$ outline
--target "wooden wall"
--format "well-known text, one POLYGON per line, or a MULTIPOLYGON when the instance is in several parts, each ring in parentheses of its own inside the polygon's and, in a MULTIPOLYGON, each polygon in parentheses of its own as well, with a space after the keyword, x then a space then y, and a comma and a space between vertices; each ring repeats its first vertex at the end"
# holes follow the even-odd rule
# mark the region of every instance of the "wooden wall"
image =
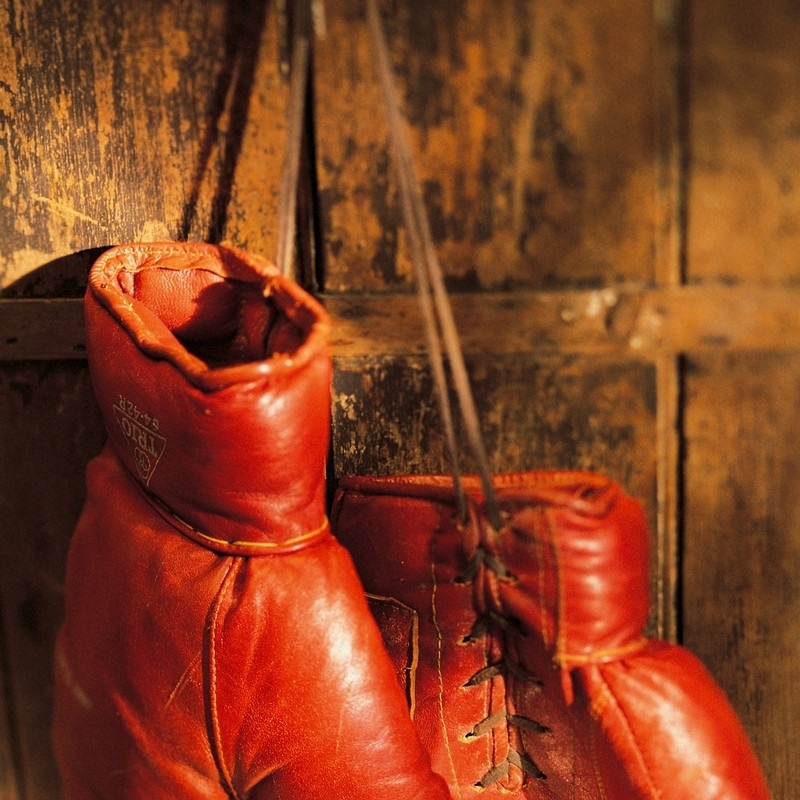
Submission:
MULTIPOLYGON (((800 477, 800 290, 800 62, 795 51, 800 10, 794 2, 566 0, 382 0, 392 55, 439 254, 447 273, 494 470, 576 466, 611 473, 646 505, 653 532, 651 633, 682 641, 700 655, 731 698, 755 744, 776 800, 800 798, 800 477)), ((61 611, 64 556, 83 497, 83 469, 104 440, 85 365, 80 304, 87 269, 99 251, 118 242, 162 238, 225 241, 271 255, 276 241, 276 203, 284 141, 288 14, 279 0, 0 1, 0 800, 48 800, 58 793, 49 745, 50 657, 61 611)), ((361 0, 315 0, 312 131, 302 177, 301 266, 335 318, 332 480, 347 472, 443 471, 447 465, 430 383, 361 0)))

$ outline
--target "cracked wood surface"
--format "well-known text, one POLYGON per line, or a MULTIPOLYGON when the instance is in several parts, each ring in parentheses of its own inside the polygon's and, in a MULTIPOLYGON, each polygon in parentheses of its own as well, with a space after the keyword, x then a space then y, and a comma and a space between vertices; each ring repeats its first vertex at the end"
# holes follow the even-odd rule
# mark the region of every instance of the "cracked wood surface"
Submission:
MULTIPOLYGON (((795 408, 800 370, 798 107, 800 72, 794 33, 800 14, 792 0, 762 4, 658 0, 654 3, 476 0, 436 2, 382 0, 392 56, 418 170, 453 300, 496 470, 580 465, 612 474, 646 504, 653 529, 653 630, 681 638, 700 654, 734 702, 761 756, 776 800, 800 796, 800 691, 792 677, 800 669, 796 505, 800 467, 795 408)), ((285 24, 272 0, 144 0, 137 3, 0 0, 0 446, 3 558, 0 564, 0 798, 46 800, 57 796, 48 735, 50 657, 58 617, 63 557, 82 497, 83 469, 103 439, 84 360, 80 300, 89 266, 103 247, 135 239, 210 239, 272 255, 287 85, 280 70, 285 24)), ((318 278, 336 327, 331 480, 348 471, 446 470, 410 281, 411 276, 360 0, 325 0, 323 38, 315 39, 313 109, 316 191, 303 195, 300 228, 303 265, 318 278)))

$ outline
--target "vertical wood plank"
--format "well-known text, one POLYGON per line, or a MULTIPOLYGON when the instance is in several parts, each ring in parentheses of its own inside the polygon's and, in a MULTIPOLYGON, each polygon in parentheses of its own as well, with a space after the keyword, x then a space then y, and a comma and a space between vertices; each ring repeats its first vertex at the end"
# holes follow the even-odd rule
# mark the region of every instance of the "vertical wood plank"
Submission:
MULTIPOLYGON (((131 3, 33 0, 22 3, 0 1, 0 62, 5 80, 0 88, 0 120, 5 134, 0 143, 0 209, 0 289, 11 286, 45 263, 76 252, 132 240, 177 239, 228 240, 271 256, 275 238, 275 208, 283 150, 284 108, 288 89, 280 75, 274 4, 268 0, 227 1, 153 0, 131 3)), ((85 276, 78 271, 59 280, 81 281, 85 276)))
MULTIPOLYGON (((689 362, 685 385, 684 582, 684 641, 699 653, 731 697, 754 742, 776 799, 800 796, 797 754, 800 750, 800 697, 795 676, 800 668, 799 634, 800 546, 797 523, 797 391, 800 385, 800 363, 796 356, 764 353, 747 356, 722 355, 689 362)), ((800 107, 793 100, 800 90, 800 72, 796 44, 800 7, 789 0, 760 4, 714 1, 691 4, 687 22, 687 68, 686 279, 691 282, 794 284, 800 276, 800 180, 797 169, 800 152, 800 107)))
POLYGON ((685 424, 686 430, 685 566, 684 593, 685 605, 684 642, 703 658, 735 704, 761 758, 775 798, 800 797, 800 778, 797 759, 800 745, 800 591, 800 413, 796 399, 800 393, 800 356, 765 353, 692 361, 687 373, 685 424))
POLYGON ((691 280, 753 280, 776 283, 797 280, 800 275, 800 185, 797 169, 800 158, 800 64, 797 57, 797 33, 800 28, 800 6, 793 0, 773 0, 768 3, 752 3, 745 0, 710 0, 691 3, 688 99, 690 103, 688 181, 687 279, 691 280))
POLYGON ((58 797, 58 784, 50 744, 50 724, 52 697, 52 652, 63 609, 63 573, 69 540, 84 497, 85 462, 100 449, 104 436, 92 396, 85 362, 0 365, 0 473, 3 477, 0 498, 0 590, 3 602, 4 649, 7 657, 9 698, 15 729, 10 735, 20 757, 18 778, 28 799, 47 800, 58 797))
MULTIPOLYGON (((654 218, 653 24, 650 4, 615 2, 565 3, 555 0, 532 4, 513 0, 428 3, 386 1, 381 3, 419 177, 422 183, 440 256, 452 284, 463 288, 603 284, 619 279, 651 280, 654 218)), ((408 284, 411 273, 402 232, 386 143, 387 134, 363 18, 363 2, 338 0, 328 5, 328 37, 317 47, 317 140, 328 291, 377 290, 408 284)))
MULTIPOLYGON (((681 77, 682 44, 681 37, 685 8, 683 0, 660 0, 653 5, 655 30, 654 63, 656 147, 655 166, 655 232, 653 262, 655 282, 661 287, 671 288, 682 284, 683 186, 681 167, 683 159, 681 77)), ((680 610, 678 606, 680 507, 680 399, 681 371, 679 355, 673 352, 657 354, 655 361, 657 395, 656 420, 657 510, 654 610, 657 619, 656 632, 659 637, 673 641, 677 640, 680 626, 680 610)))
POLYGON ((11 693, 9 682, 8 665, 7 638, 5 634, 2 584, 0 584, 0 800, 19 800, 19 759, 12 714, 13 704, 9 702, 11 693))

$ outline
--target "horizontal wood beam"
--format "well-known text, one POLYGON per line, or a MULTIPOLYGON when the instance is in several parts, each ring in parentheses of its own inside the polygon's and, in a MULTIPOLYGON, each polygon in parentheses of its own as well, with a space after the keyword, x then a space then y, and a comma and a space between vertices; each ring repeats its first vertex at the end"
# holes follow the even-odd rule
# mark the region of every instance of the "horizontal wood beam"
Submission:
MULTIPOLYGON (((605 354, 649 359, 660 353, 691 353, 736 350, 800 350, 800 289, 783 287, 707 285, 656 289, 620 287, 595 290, 486 293, 453 293, 451 299, 465 352, 502 355, 526 352, 569 354, 605 354)), ((333 319, 332 345, 335 357, 351 358, 425 354, 425 343, 415 295, 414 294, 324 295, 320 297, 333 319)), ((86 358, 81 299, 0 299, 0 360, 58 360, 86 358)))

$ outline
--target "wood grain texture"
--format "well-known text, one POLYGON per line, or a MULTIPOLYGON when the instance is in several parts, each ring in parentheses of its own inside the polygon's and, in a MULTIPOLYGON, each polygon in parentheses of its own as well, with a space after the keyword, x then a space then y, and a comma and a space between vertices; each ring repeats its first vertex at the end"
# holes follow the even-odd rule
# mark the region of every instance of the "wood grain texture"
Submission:
POLYGON ((800 749, 800 644, 800 490, 797 477, 800 470, 800 355, 762 353, 692 360, 686 373, 685 408, 686 467, 683 600, 686 612, 683 624, 684 641, 704 660, 733 701, 765 765, 775 800, 786 800, 800 796, 797 754, 800 749))
MULTIPOLYGON (((653 271, 655 180, 652 52, 655 33, 650 5, 598 1, 576 5, 550 0, 534 4, 514 0, 425 3, 387 2, 381 3, 417 169, 443 265, 454 288, 602 284, 622 278, 650 281, 653 271)), ((317 46, 316 125, 327 290, 383 289, 408 284, 411 272, 399 217, 381 104, 360 0, 338 0, 327 4, 328 36, 317 46)))
POLYGON ((8 641, 5 634, 3 593, 0 589, 0 800, 19 800, 21 796, 19 779, 21 759, 19 753, 16 736, 16 730, 12 711, 13 705, 10 701, 9 654, 8 641))
MULTIPOLYGON (((659 0, 647 3, 498 0, 380 0, 415 157, 464 342, 495 470, 580 466, 609 473, 645 503, 654 532, 654 629, 683 634, 727 690, 756 744, 777 800, 798 798, 798 575, 797 394, 800 387, 800 234, 798 10, 790 0, 761 4, 659 0)), ((89 266, 101 249, 124 240, 166 238, 226 240, 269 256, 272 252, 287 84, 280 76, 277 0, 0 1, 0 295, 0 500, 1 552, 0 701, 0 799, 49 800, 57 795, 48 739, 51 646, 59 612, 64 552, 82 495, 84 464, 102 438, 83 363, 80 298, 89 266)), ((325 0, 326 38, 315 41, 314 125, 319 195, 305 198, 308 213, 318 208, 315 248, 334 327, 335 374, 331 480, 346 472, 444 471, 447 467, 419 325, 361 0, 325 0)))
MULTIPOLYGON (((464 351, 481 354, 594 354, 648 361, 664 356, 760 350, 800 351, 800 290, 793 288, 703 285, 662 289, 612 288, 584 290, 451 293, 451 300, 464 351)), ((331 344, 335 355, 342 358, 425 355, 426 347, 416 296, 410 294, 384 293, 380 294, 324 294, 319 296, 332 318, 331 344)), ((60 360, 86 357, 81 298, 27 298, 0 300, 0 360, 60 360)))
POLYGON ((800 28, 800 6, 792 0, 774 0, 768 3, 751 3, 744 0, 712 0, 691 3, 687 84, 688 119, 687 226, 686 234, 687 278, 692 281, 712 279, 749 280, 779 284, 796 283, 800 275, 800 179, 797 168, 800 157, 800 66, 797 56, 797 32, 800 28))
MULTIPOLYGON (((37 364, 0 365, 0 473, 3 477, 0 495, 0 595, 2 599, 4 650, 7 660, 10 716, 16 726, 9 741, 22 797, 49 800, 58 798, 58 784, 50 744, 50 722, 52 702, 52 652, 63 609, 63 578, 68 544, 83 501, 85 464, 100 448, 104 436, 90 388, 86 364, 37 364)), ((0 739, 0 752, 8 745, 0 739)))
MULTIPOLYGON (((132 240, 177 239, 229 240, 270 255, 275 244, 275 209, 283 147, 283 124, 287 87, 280 76, 275 13, 271 0, 226 1, 146 0, 131 3, 33 0, 22 3, 0 3, 0 121, 5 135, 0 143, 0 224, 4 239, 0 255, 0 288, 14 294, 14 284, 38 268, 68 254, 132 240)), ((49 276, 50 295, 83 278, 82 263, 66 260, 60 273, 49 276)))

